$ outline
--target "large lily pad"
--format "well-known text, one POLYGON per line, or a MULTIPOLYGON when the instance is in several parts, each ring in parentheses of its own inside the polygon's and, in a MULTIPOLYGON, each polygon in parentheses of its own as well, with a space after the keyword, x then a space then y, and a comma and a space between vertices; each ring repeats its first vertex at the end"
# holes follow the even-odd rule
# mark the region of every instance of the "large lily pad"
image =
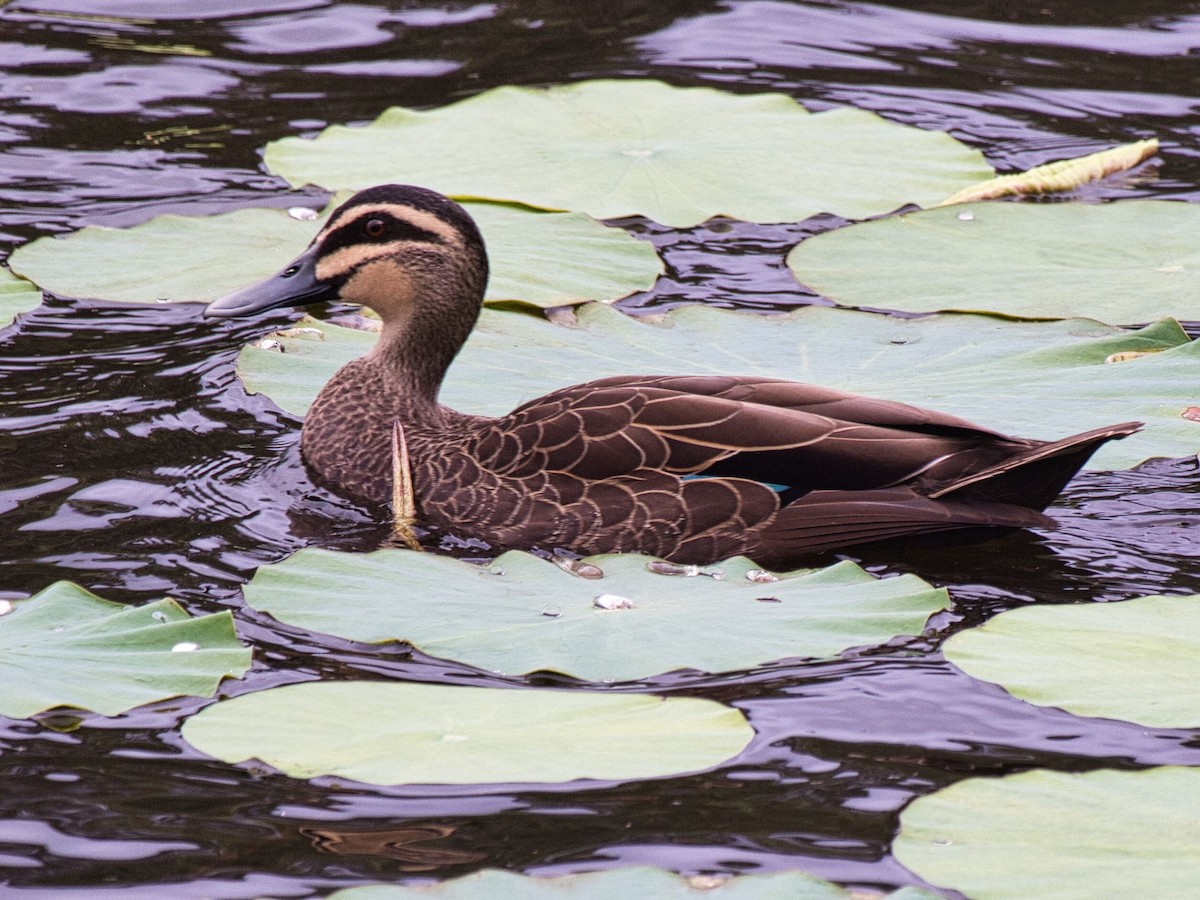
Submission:
POLYGON ((330 127, 314 140, 287 137, 266 146, 267 166, 294 184, 356 189, 399 180, 420 184, 453 196, 519 202, 544 208, 582 211, 602 219, 640 214, 666 225, 686 228, 718 215, 763 222, 795 222, 824 211, 857 218, 884 213, 911 202, 930 206, 969 184, 994 174, 980 154, 945 134, 900 125, 864 111, 848 108, 812 114, 783 94, 735 95, 707 88, 675 88, 653 80, 601 80, 542 89, 502 87, 430 112, 392 107, 367 128, 330 127))
POLYGON ((184 723, 183 736, 193 746, 228 763, 258 759, 298 779, 332 774, 372 784, 466 784, 512 782, 564 782, 582 778, 623 780, 666 776, 708 769, 728 760, 746 746, 754 733, 739 711, 704 699, 633 694, 456 687, 443 685, 346 681, 290 685, 249 694, 212 705, 184 723))
POLYGON ((980 203, 948 207, 854 225, 812 237, 791 250, 787 263, 801 282, 843 305, 925 312, 943 310, 987 311, 1025 318, 1090 317, 1113 323, 1141 323, 1169 316, 1192 320, 1200 317, 1196 298, 1200 295, 1200 205, 1160 201, 1125 201, 1100 205, 1071 203, 1049 204, 980 203))
POLYGON ((42 300, 41 293, 35 286, 24 280, 16 277, 7 268, 0 268, 0 328, 8 325, 18 314, 38 307, 42 300))
MULTIPOLYGON (((1092 459, 1092 468, 1124 468, 1154 456, 1183 456, 1200 451, 1200 425, 1193 411, 1198 404, 1195 382, 1200 348, 1171 320, 1132 332, 1085 320, 1013 323, 986 316, 944 315, 905 321, 856 311, 809 307, 786 315, 766 316, 696 307, 673 310, 659 325, 638 321, 608 307, 593 304, 580 308, 579 328, 563 328, 529 315, 488 311, 450 371, 442 399, 453 406, 473 413, 498 414, 556 387, 610 375, 703 372, 758 374, 810 382, 940 409, 1013 434, 1047 439, 1135 418, 1149 423, 1144 433, 1106 446, 1092 459), (1105 362, 1112 354, 1161 351, 1119 362, 1105 362)), ((247 348, 238 365, 249 389, 265 393, 290 412, 303 413, 324 382, 346 361, 369 350, 376 336, 320 324, 325 340, 285 339, 286 353, 247 348)))
POLYGON ((1200 768, 1164 767, 1139 772, 1103 770, 1083 774, 1035 770, 1007 777, 968 779, 913 802, 903 811, 893 853, 900 862, 932 883, 957 890, 976 900, 1090 900, 1097 897, 1179 898, 1193 896, 1200 879, 1200 855, 1197 851, 1197 821, 1200 808, 1200 768))
MULTIPOLYGON (((741 875, 726 879, 703 876, 688 878, 675 873, 646 866, 635 866, 587 873, 542 877, 524 875, 503 870, 489 869, 441 882, 415 885, 371 885, 340 890, 330 895, 330 900, 413 900, 424 897, 440 900, 506 900, 536 900, 568 897, 572 900, 610 900, 615 897, 643 897, 658 900, 805 900, 864 900, 866 896, 803 872, 796 871, 741 875)), ((873 900, 938 900, 938 895, 913 887, 907 887, 885 895, 870 894, 873 900)))
POLYGON ((1080 715, 1122 719, 1153 727, 1200 727, 1200 693, 1190 688, 1200 683, 1200 597, 1194 596, 1152 596, 1118 603, 1057 606, 1040 605, 1010 610, 977 627, 955 634, 945 644, 945 656, 970 675, 1000 684, 1015 696, 1038 705, 1059 707, 1080 715))
POLYGON ((594 556, 586 562, 604 573, 603 579, 583 579, 529 553, 507 552, 488 567, 408 550, 382 550, 367 554, 350 554, 310 548, 275 566, 260 568, 245 590, 247 603, 288 624, 360 641, 406 640, 426 653, 509 675, 548 669, 595 681, 637 679, 684 667, 714 672, 749 668, 784 657, 829 657, 852 647, 884 643, 898 635, 919 634, 930 616, 948 605, 947 593, 911 575, 879 580, 847 561, 820 571, 798 571, 764 584, 747 578, 748 573, 765 574, 746 558, 734 558, 688 578, 647 573, 649 557, 631 554, 594 556), (632 600, 632 608, 596 609, 593 599, 604 593, 632 600))
MULTIPOLYGON (((283 210, 258 208, 205 217, 161 216, 128 230, 91 226, 63 238, 44 237, 17 249, 9 262, 15 270, 45 288, 61 295, 143 303, 210 300, 275 273, 307 245, 324 220, 298 220, 283 210)), ((590 300, 614 300, 652 286, 663 267, 653 246, 619 229, 606 227, 583 214, 548 214, 493 204, 469 204, 468 209, 477 220, 488 244, 492 273, 487 295, 488 302, 519 301, 541 306, 567 305, 590 300)))
POLYGON ((237 641, 230 612, 192 618, 172 600, 163 600, 134 608, 102 600, 72 583, 58 582, 30 599, 16 602, 9 613, 0 617, 0 715, 24 719, 38 712, 61 706, 89 709, 110 717, 152 701, 177 696, 212 696, 223 677, 240 677, 250 666, 252 652, 237 641))

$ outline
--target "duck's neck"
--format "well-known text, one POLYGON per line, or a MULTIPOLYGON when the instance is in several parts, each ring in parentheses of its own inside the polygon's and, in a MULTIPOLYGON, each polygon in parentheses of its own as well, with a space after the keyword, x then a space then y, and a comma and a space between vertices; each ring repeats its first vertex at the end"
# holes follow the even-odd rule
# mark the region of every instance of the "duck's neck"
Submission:
POLYGON ((478 318, 482 302, 469 306, 429 302, 434 298, 424 298, 422 304, 407 315, 399 315, 385 321, 380 338, 371 354, 386 371, 390 381, 403 393, 414 414, 437 409, 439 392, 449 366, 467 339, 478 318))

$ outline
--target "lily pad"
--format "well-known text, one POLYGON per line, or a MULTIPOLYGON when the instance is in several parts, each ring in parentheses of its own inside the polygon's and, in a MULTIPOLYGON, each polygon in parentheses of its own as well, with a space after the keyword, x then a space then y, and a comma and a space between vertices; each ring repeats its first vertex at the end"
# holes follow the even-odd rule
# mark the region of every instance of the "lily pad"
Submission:
POLYGON ((976 900, 1090 900, 1097 897, 1144 897, 1169 898, 1193 896, 1200 879, 1200 856, 1197 852, 1197 812, 1200 808, 1200 768, 1163 767, 1137 772, 1101 770, 1083 774, 1036 770, 1006 777, 968 779, 913 802, 903 811, 893 853, 900 862, 931 883, 955 889, 976 900))
MULTIPOLYGON (((140 303, 211 300, 275 273, 302 250, 317 232, 323 220, 297 220, 283 210, 258 208, 205 217, 161 216, 129 230, 90 226, 63 238, 44 237, 17 249, 9 260, 14 270, 56 294, 140 303)), ((580 213, 548 214, 493 204, 471 204, 467 207, 478 222, 488 245, 493 271, 487 294, 488 302, 518 301, 541 306, 560 306, 591 300, 614 300, 651 287, 663 268, 654 247, 620 229, 607 227, 580 213)))
POLYGON ((430 112, 392 107, 366 128, 333 126, 313 140, 290 137, 266 145, 267 168, 296 185, 314 184, 333 189, 356 189, 399 180, 416 183, 455 197, 511 201, 548 209, 583 211, 602 219, 640 214, 668 226, 689 227, 719 215, 760 222, 793 222, 825 211, 856 218, 885 213, 910 202, 930 206, 966 186, 994 174, 980 154, 947 135, 896 124, 869 112, 848 108, 813 114, 784 94, 736 95, 708 88, 675 88, 654 80, 592 80, 544 89, 502 87, 430 112))
POLYGON ((655 563, 693 576, 652 574, 646 570, 652 558, 635 554, 601 555, 585 562, 603 572, 603 578, 585 580, 529 553, 509 551, 486 567, 439 556, 400 549, 352 555, 309 547, 278 565, 260 568, 244 592, 248 604, 288 624, 364 642, 408 641, 425 653, 509 675, 549 669, 592 681, 638 679, 681 668, 715 672, 744 669, 785 657, 830 657, 852 647, 881 644, 899 635, 919 634, 930 616, 948 606, 948 595, 912 575, 877 580, 849 561, 821 570, 792 572, 765 583, 746 576, 771 578, 748 559, 737 558, 700 570, 655 563), (600 594, 632 600, 632 608, 597 609, 592 602, 600 594))
POLYGON ((212 705, 184 722, 183 738, 202 751, 232 764, 256 758, 297 779, 333 775, 373 784, 470 784, 511 782, 557 783, 580 779, 628 780, 709 770, 741 752, 754 734, 739 711, 708 700, 635 694, 462 687, 428 684, 342 681, 295 684, 248 694, 212 705))
MULTIPOLYGON (((330 895, 330 900, 403 900, 426 897, 444 900, 513 899, 518 900, 568 897, 572 900, 610 900, 614 897, 645 897, 657 900, 767 900, 865 900, 865 896, 809 874, 795 871, 742 875, 727 878, 707 875, 687 877, 645 865, 608 870, 546 877, 531 876, 495 869, 488 869, 440 882, 415 885, 370 885, 340 890, 330 895)), ((871 893, 873 900, 938 900, 939 895, 913 887, 907 887, 885 895, 871 893)))
POLYGON ((18 314, 35 308, 42 303, 41 291, 27 281, 16 277, 6 268, 0 268, 0 327, 8 326, 18 314))
POLYGON ((1013 695, 1036 705, 1059 707, 1079 715, 1127 720, 1152 727, 1200 727, 1200 694, 1186 687, 1200 683, 1200 596, 1153 596, 1117 603, 1070 605, 1040 605, 1015 609, 996 616, 979 627, 957 633, 944 644, 945 657, 971 676, 1000 684, 1013 695))
POLYGON ((1165 201, 1125 201, 1100 205, 1080 204, 978 203, 952 206, 849 226, 812 237, 791 250, 787 262, 797 279, 840 304, 916 312, 947 310, 984 311, 1022 318, 1064 318, 1086 316, 1113 323, 1142 323, 1168 316, 1191 320, 1199 317, 1196 299, 1200 294, 1200 247, 1194 237, 1200 229, 1200 205, 1165 201))
MULTIPOLYGON (((785 315, 767 316, 697 307, 674 309, 658 325, 636 320, 611 308, 592 303, 579 308, 579 328, 564 328, 530 315, 488 310, 451 369, 442 395, 444 402, 467 412, 496 415, 556 387, 618 374, 738 373, 790 378, 939 409, 1012 434, 1047 439, 1135 418, 1148 422, 1145 432, 1105 446, 1091 461, 1092 468, 1126 468, 1153 456, 1184 456, 1200 451, 1199 395, 1194 387, 1200 349, 1171 319, 1133 332, 1091 321, 1009 322, 986 316, 944 315, 904 321, 857 311, 809 307, 785 315), (1115 353, 1147 355, 1106 363, 1115 353)), ((240 373, 251 390, 265 393, 287 410, 301 415, 336 368, 371 348, 376 336, 314 322, 326 339, 284 338, 285 353, 247 347, 238 361, 240 373)))
POLYGON ((105 601, 72 583, 59 582, 26 600, 16 601, 0 621, 0 714, 19 719, 59 706, 82 708, 112 716, 153 701, 176 696, 212 696, 223 677, 241 677, 251 664, 251 651, 238 643, 230 612, 192 618, 172 600, 162 600, 135 608, 105 601))

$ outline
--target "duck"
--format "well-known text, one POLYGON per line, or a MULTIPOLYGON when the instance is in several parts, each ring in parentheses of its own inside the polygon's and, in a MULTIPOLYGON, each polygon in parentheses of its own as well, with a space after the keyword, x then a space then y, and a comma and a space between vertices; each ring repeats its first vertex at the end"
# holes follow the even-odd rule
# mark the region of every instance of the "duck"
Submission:
POLYGON ((343 366, 321 390, 302 424, 300 454, 316 482, 349 499, 381 507, 395 500, 401 478, 410 514, 423 525, 497 546, 585 555, 633 551, 681 564, 706 565, 741 554, 766 567, 866 544, 958 532, 970 539, 1016 529, 1054 529, 1054 520, 1043 512, 1101 444, 1138 432, 1141 422, 1124 422, 1049 441, 1009 436, 957 417, 906 404, 770 377, 691 374, 609 377, 558 388, 496 418, 457 411, 438 401, 444 377, 480 316, 488 275, 488 255, 478 227, 464 207, 440 193, 416 186, 390 184, 363 189, 335 210, 305 250, 279 273, 208 304, 203 315, 212 318, 240 317, 337 300, 369 307, 382 319, 381 335, 371 351, 343 366))

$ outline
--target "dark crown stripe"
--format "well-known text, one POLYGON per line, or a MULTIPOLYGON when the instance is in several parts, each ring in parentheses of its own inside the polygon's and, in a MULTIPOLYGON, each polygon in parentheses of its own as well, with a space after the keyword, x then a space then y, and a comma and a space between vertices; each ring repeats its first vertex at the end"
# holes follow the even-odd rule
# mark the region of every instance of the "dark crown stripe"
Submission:
POLYGON ((334 229, 327 234, 322 242, 322 253, 327 254, 343 247, 365 243, 363 232, 363 224, 365 219, 379 219, 385 222, 387 226, 385 242, 406 241, 436 244, 445 244, 443 237, 403 218, 381 210, 370 210, 356 216, 349 210, 350 216, 344 215, 334 229))

